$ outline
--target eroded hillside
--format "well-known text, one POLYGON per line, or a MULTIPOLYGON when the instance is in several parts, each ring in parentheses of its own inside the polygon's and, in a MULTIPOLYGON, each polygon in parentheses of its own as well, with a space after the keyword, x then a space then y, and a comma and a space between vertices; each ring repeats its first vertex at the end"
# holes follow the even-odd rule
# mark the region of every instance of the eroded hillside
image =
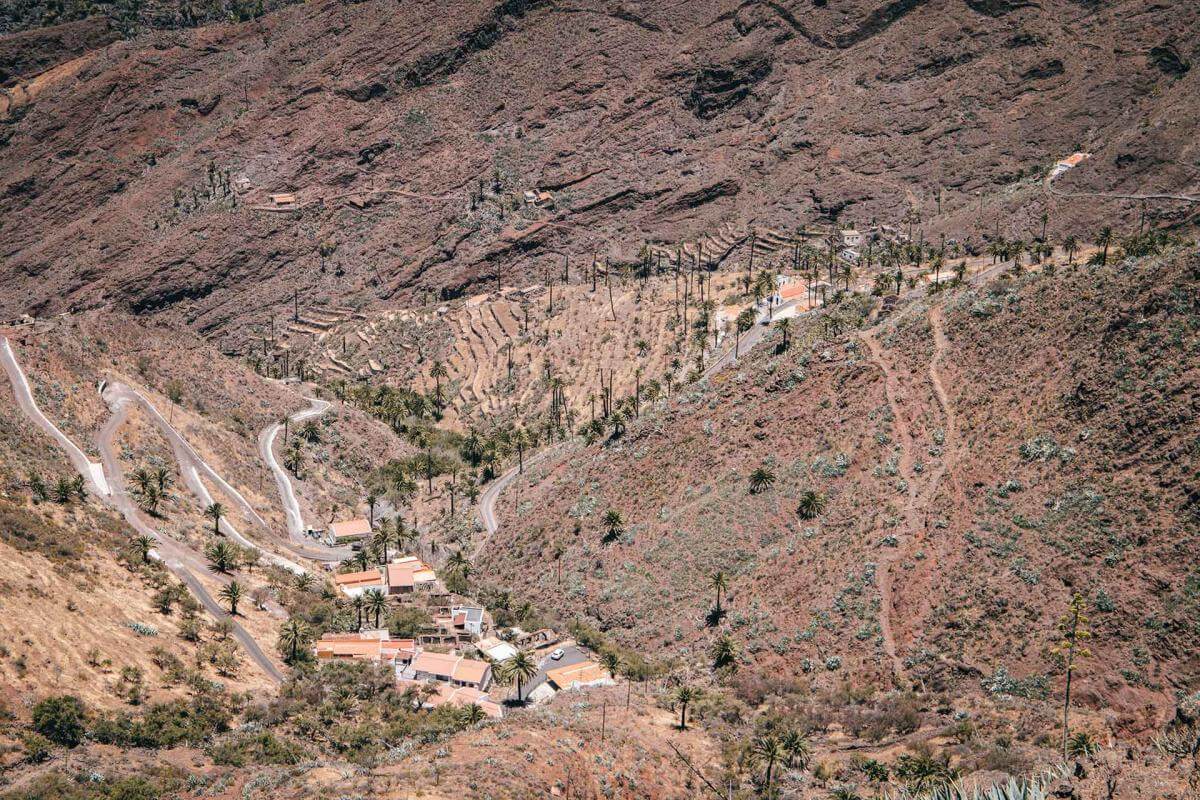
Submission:
MULTIPOLYGON (((878 4, 860 0, 832 3, 561 4, 553 2, 394 4, 377 1, 294 5, 244 23, 152 32, 84 53, 66 41, 54 70, 35 80, 32 63, 8 93, 2 152, 5 274, 2 315, 110 305, 140 313, 167 313, 206 332, 236 332, 228 346, 244 347, 246 328, 287 314, 292 304, 350 304, 359 308, 430 292, 453 296, 500 273, 531 278, 570 254, 580 261, 595 252, 630 262, 644 241, 671 243, 758 225, 789 231, 813 222, 923 219, 930 238, 999 226, 1006 235, 1026 235, 1045 207, 1057 232, 1140 213, 1137 201, 1046 196, 1040 179, 1050 163, 1080 148, 1094 155, 1065 181, 1063 190, 1187 193, 1196 190, 1195 113, 1197 17, 1194 4, 970 2, 939 0, 878 4), (535 210, 521 195, 531 189, 550 193, 535 210)), ((1174 224, 1194 213, 1195 205, 1167 201, 1153 205, 1150 215, 1174 224)))
POLYGON ((1071 593, 1083 593, 1093 605, 1096 659, 1080 679, 1087 704, 1109 708, 1110 723, 1122 730, 1143 730, 1161 724, 1175 693, 1195 681, 1193 564, 1186 555, 1197 545, 1195 446, 1198 258, 1185 253, 1102 268, 1066 267, 925 299, 877 322, 846 309, 850 332, 831 337, 819 319, 804 327, 783 353, 767 345, 711 382, 647 413, 620 438, 564 448, 526 470, 499 502, 499 527, 480 558, 492 580, 509 582, 547 608, 588 619, 615 638, 706 668, 711 642, 726 632, 738 643, 746 668, 762 674, 810 673, 818 683, 874 677, 889 683, 977 687, 1000 670, 1023 680, 1054 680, 1048 648, 1071 593), (717 570, 730 575, 727 618, 706 621, 714 600, 708 577, 717 570), (751 492, 751 474, 763 466, 774 476, 770 487, 751 492), (623 517, 615 538, 604 517, 610 508, 623 517), (809 491, 824 501, 805 508, 809 491))

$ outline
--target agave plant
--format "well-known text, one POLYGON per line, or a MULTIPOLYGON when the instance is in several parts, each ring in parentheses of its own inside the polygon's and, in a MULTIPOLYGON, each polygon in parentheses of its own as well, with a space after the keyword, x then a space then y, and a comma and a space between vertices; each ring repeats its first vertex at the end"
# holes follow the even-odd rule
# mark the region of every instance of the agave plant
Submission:
POLYGON ((894 795, 885 795, 886 800, 1052 800, 1051 786, 1071 773, 1070 765, 1064 764, 1027 777, 1011 778, 1006 782, 998 783, 984 787, 976 786, 968 789, 959 778, 922 791, 911 792, 906 790, 894 795))

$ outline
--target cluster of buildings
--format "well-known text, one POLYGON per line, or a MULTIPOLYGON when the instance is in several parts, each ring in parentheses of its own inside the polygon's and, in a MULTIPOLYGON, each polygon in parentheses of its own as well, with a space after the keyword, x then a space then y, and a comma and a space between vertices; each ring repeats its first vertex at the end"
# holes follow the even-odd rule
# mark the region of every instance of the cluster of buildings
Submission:
MULTIPOLYGON (((419 605, 429 612, 430 621, 414 638, 396 639, 386 629, 324 634, 312 647, 318 661, 368 661, 394 671, 398 689, 422 707, 433 708, 443 705, 478 706, 487 716, 499 718, 504 708, 493 692, 496 667, 522 650, 536 650, 546 654, 560 642, 556 634, 548 629, 528 633, 514 628, 503 639, 494 633, 486 608, 465 602, 448 592, 437 578, 435 571, 416 556, 406 555, 368 570, 334 575, 334 585, 347 598, 356 598, 374 590, 398 602, 419 605)), ((537 702, 552 696, 560 689, 608 682, 608 677, 596 662, 589 660, 545 670, 545 679, 527 699, 537 702)), ((562 656, 563 650, 554 650, 555 656, 546 656, 545 663, 549 666, 562 656)))

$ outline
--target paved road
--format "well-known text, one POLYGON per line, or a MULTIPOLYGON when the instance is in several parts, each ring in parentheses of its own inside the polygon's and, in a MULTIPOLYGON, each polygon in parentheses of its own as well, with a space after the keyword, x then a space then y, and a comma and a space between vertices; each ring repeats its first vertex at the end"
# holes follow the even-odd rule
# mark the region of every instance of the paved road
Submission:
POLYGON ((34 399, 25 375, 17 360, 6 337, 0 337, 0 359, 9 378, 18 404, 24 413, 45 432, 55 439, 79 474, 83 476, 89 489, 100 498, 106 497, 110 492, 101 465, 91 461, 73 442, 46 418, 34 399))
POLYGON ((579 664, 590 659, 589 654, 577 645, 567 645, 562 647, 564 654, 560 660, 554 661, 547 655, 540 661, 538 673, 527 683, 522 686, 522 695, 521 700, 527 699, 530 694, 547 680, 546 670, 579 664))
POLYGON ((205 609, 216 619, 230 619, 235 637, 269 678, 276 682, 282 682, 282 674, 245 629, 228 615, 196 577, 196 572, 220 581, 194 551, 163 535, 147 523, 141 511, 125 491, 119 462, 111 450, 112 437, 127 415, 127 403, 122 403, 101 429, 98 441, 102 461, 99 465, 91 462, 75 444, 43 414, 33 398, 26 377, 17 360, 6 337, 0 337, 0 361, 9 377, 19 407, 35 424, 60 445, 94 494, 105 504, 117 510, 138 533, 151 537, 158 543, 151 555, 163 561, 170 571, 186 584, 205 609))
MULTIPOLYGON (((116 382, 104 386, 102 395, 114 413, 131 403, 140 406, 170 444, 185 483, 204 509, 213 504, 214 499, 201 479, 201 473, 219 487, 245 515, 264 530, 269 530, 269 526, 245 498, 207 463, 182 436, 142 394, 124 384, 116 382)), ((295 574, 303 574, 307 572, 302 566, 279 555, 265 550, 243 536, 226 516, 219 521, 219 530, 242 547, 260 552, 266 560, 295 574)))
MULTIPOLYGON (((480 497, 479 506, 479 516, 486 529, 486 535, 475 547, 472 554, 472 560, 476 559, 490 541, 493 534, 498 530, 499 524, 495 516, 495 503, 501 493, 520 473, 519 465, 508 470, 490 484, 480 497)), ((547 456, 556 447, 552 445, 541 451, 526 458, 524 463, 526 468, 535 464, 547 456)))
MULTIPOLYGON (((315 542, 304 533, 306 529, 292 481, 286 470, 279 464, 274 451, 275 440, 284 426, 280 423, 274 423, 263 430, 258 439, 259 453, 273 474, 285 513, 289 537, 292 544, 290 549, 302 556, 327 561, 339 561, 348 557, 352 552, 347 548, 330 548, 315 542)), ((306 398, 311 403, 310 407, 289 416, 291 424, 298 425, 307 420, 323 415, 330 407, 330 402, 314 398, 306 398)))

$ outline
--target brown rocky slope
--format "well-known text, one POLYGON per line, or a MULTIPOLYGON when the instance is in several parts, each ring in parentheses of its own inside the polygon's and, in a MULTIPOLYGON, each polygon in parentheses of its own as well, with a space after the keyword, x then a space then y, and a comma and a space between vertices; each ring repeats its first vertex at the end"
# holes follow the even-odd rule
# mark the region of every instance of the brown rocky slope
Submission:
MULTIPOLYGON (((762 3, 715 0, 684 4, 465 0, 434 6, 373 1, 354 4, 323 2, 285 8, 249 22, 153 32, 80 55, 64 44, 63 64, 7 111, 0 137, 0 247, 4 260, 0 315, 110 305, 142 313, 167 313, 206 332, 238 331, 287 312, 292 300, 366 305, 424 290, 451 292, 501 273, 529 276, 568 255, 634 257, 643 240, 679 241, 729 223, 745 234, 754 226, 788 230, 823 219, 897 221, 910 205, 922 214, 929 237, 1002 229, 1023 237, 1045 206, 1055 231, 1088 232, 1102 214, 1113 220, 1137 214, 1136 202, 1045 197, 1039 178, 1053 160, 1082 147, 1096 155, 1063 185, 1087 190, 1195 192, 1198 173, 1194 138, 1198 18, 1194 4, 925 0, 762 3), (513 210, 521 190, 541 187, 556 194, 554 211, 513 210), (284 212, 257 210, 277 191, 296 192, 299 208, 284 212)), ((1168 202, 1149 209, 1172 223, 1184 222, 1197 206, 1168 202)))
POLYGON ((643 415, 619 440, 570 447, 531 467, 499 498, 500 526, 478 561, 490 578, 564 616, 585 619, 619 640, 708 669, 708 646, 723 632, 735 639, 747 670, 766 677, 809 672, 818 683, 869 679, 968 689, 1014 676, 1032 690, 1060 679, 1049 652, 1057 621, 1075 591, 1088 598, 1096 637, 1079 685, 1088 705, 1106 706, 1113 729, 1143 731, 1161 723, 1176 692, 1194 684, 1196 573, 1190 557, 1198 536, 1196 469, 1197 293, 1200 263, 1194 253, 1097 269, 1070 267, 919 301, 879 325, 853 331, 858 312, 840 311, 851 332, 829 338, 822 319, 804 325, 787 352, 761 349, 713 381, 643 415), (713 599, 708 576, 719 569, 731 576, 726 618, 714 627, 705 620, 713 599), (776 475, 774 486, 757 494, 749 492, 749 473, 764 464, 776 475), (809 489, 826 498, 824 511, 808 521, 797 510, 809 489), (605 545, 603 515, 611 508, 623 515, 624 533, 605 545))

